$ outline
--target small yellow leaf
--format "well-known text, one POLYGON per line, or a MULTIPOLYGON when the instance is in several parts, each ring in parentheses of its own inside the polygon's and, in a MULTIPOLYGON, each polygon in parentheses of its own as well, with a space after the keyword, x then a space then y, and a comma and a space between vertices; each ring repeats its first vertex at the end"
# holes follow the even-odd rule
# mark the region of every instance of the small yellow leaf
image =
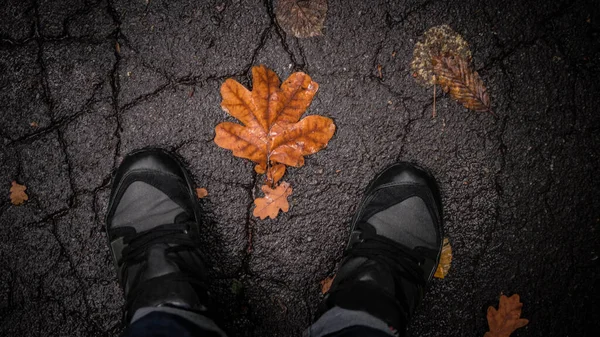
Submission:
POLYGON ((208 194, 208 192, 206 188, 196 188, 196 192, 198 199, 201 199, 207 196, 208 194))
POLYGON ((10 199, 12 204, 17 206, 22 204, 29 199, 25 191, 28 188, 24 185, 17 184, 16 181, 12 181, 12 185, 10 189, 10 199))
POLYGON ((443 238, 443 245, 439 263, 435 272, 434 277, 442 279, 447 275, 451 265, 452 259, 452 250, 448 238, 443 238))
POLYGON ((322 294, 326 294, 330 289, 332 284, 335 277, 335 275, 333 275, 333 276, 325 278, 324 280, 320 281, 321 286, 321 290, 322 294))

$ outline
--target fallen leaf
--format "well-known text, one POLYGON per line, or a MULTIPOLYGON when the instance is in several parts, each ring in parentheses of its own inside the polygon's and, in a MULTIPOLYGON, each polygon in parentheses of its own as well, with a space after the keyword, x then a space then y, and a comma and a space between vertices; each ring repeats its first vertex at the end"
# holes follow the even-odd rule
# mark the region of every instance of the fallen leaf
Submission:
POLYGON ((498 310, 491 306, 487 309, 487 318, 490 331, 485 333, 484 337, 508 337, 517 329, 526 326, 529 321, 520 317, 523 304, 520 302, 520 298, 518 294, 515 294, 510 297, 503 295, 500 296, 498 310))
POLYGON ((39 126, 37 122, 34 121, 30 123, 30 126, 34 128, 37 128, 39 126))
POLYGON ((117 54, 120 54, 121 52, 121 50, 119 42, 116 42, 115 45, 115 50, 117 54))
POLYGON ((479 75, 470 65, 472 57, 468 44, 459 34, 446 25, 429 28, 416 44, 411 65, 412 74, 421 85, 434 85, 434 97, 433 114, 435 118, 435 85, 440 85, 444 91, 467 108, 476 111, 486 111, 492 113, 489 96, 485 87, 479 75))
POLYGON ((327 0, 279 0, 276 5, 275 12, 278 23, 285 32, 293 35, 298 38, 305 38, 322 35, 322 31, 327 11, 327 0))
POLYGON ((16 181, 12 181, 12 185, 10 189, 10 199, 12 204, 17 206, 22 204, 26 201, 28 200, 28 195, 24 191, 28 188, 24 185, 17 184, 16 181))
POLYGON ((439 263, 438 264, 434 277, 444 279, 447 274, 450 268, 452 259, 452 250, 448 238, 443 238, 443 245, 439 263))
POLYGON ((282 85, 276 73, 262 65, 252 68, 253 87, 252 92, 233 79, 226 80, 221 87, 222 109, 239 120, 245 125, 231 122, 223 122, 216 126, 214 142, 220 147, 231 150, 234 156, 251 160, 256 164, 254 170, 260 174, 266 173, 266 185, 272 189, 277 187, 277 182, 284 176, 287 166, 299 167, 304 165, 304 156, 317 152, 326 146, 335 132, 335 126, 332 120, 323 116, 313 115, 300 119, 310 104, 319 87, 307 74, 300 72, 293 73, 282 85))
POLYGON ((216 128, 215 143, 219 146, 233 151, 233 155, 250 160, 256 163, 255 171, 260 174, 265 173, 269 167, 276 163, 299 167, 304 164, 304 156, 314 153, 325 147, 335 131, 335 126, 331 119, 316 115, 309 116, 299 121, 300 117, 308 107, 318 89, 318 85, 307 74, 300 72, 293 73, 280 87, 280 82, 276 74, 264 66, 257 66, 252 68, 253 80, 253 90, 249 91, 235 80, 229 79, 224 82, 221 88, 222 101, 221 105, 224 110, 241 121, 245 126, 230 122, 219 123, 216 128))
POLYGON ((449 56, 447 57, 438 57, 434 58, 434 70, 436 74, 436 81, 442 88, 444 92, 449 93, 451 97, 459 102, 468 109, 483 112, 491 112, 490 101, 487 91, 478 73, 472 69, 465 59, 449 56))
POLYGON ((430 28, 425 32, 416 44, 413 53, 413 59, 411 63, 411 68, 412 74, 420 84, 431 86, 436 84, 433 60, 436 57, 453 55, 471 62, 471 52, 467 43, 462 37, 447 25, 442 25, 430 28))
POLYGON ((383 79, 382 68, 382 67, 379 63, 377 66, 378 74, 378 78, 383 79))
POLYGON ((256 206, 253 212, 254 217, 258 217, 262 220, 269 216, 272 220, 276 218, 280 210, 286 213, 289 209, 289 204, 287 198, 292 192, 291 186, 287 182, 282 182, 277 188, 273 189, 267 185, 263 185, 261 189, 265 194, 265 198, 258 198, 254 200, 255 206, 256 206))
POLYGON ((322 294, 326 294, 330 289, 332 284, 335 277, 335 275, 326 278, 321 281, 320 282, 321 286, 321 290, 322 294))
POLYGON ((208 192, 206 188, 196 188, 196 192, 198 199, 201 199, 207 196, 208 196, 208 192))
POLYGON ((284 164, 277 164, 270 166, 270 167, 266 173, 267 173, 267 182, 268 182, 270 186, 274 186, 283 176, 285 173, 286 168, 284 164))

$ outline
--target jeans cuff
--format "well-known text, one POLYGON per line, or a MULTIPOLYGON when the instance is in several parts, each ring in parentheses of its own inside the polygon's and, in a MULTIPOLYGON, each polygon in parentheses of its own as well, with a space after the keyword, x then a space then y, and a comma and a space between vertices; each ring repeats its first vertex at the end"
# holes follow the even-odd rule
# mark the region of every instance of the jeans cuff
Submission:
POLYGON ((168 307, 160 306, 162 307, 143 307, 137 310, 136 310, 130 323, 131 324, 143 317, 153 312, 162 312, 178 316, 183 318, 192 323, 205 330, 212 331, 216 333, 222 337, 228 337, 217 325, 213 320, 207 317, 197 313, 183 309, 178 308, 168 307))
POLYGON ((336 306, 326 312, 310 327, 306 330, 304 336, 307 337, 322 337, 353 326, 365 326, 373 329, 380 330, 392 336, 397 336, 394 332, 385 322, 374 316, 362 311, 344 309, 336 306))

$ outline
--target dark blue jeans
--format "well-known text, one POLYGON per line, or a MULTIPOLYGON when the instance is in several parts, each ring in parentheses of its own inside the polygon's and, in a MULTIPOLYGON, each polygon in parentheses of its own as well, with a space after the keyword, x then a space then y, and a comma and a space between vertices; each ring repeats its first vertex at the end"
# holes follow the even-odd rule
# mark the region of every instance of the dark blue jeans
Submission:
MULTIPOLYGON (((122 337, 220 337, 220 334, 210 330, 206 330, 199 326, 184 318, 174 314, 162 312, 152 312, 137 320, 133 323, 123 332, 122 337)), ((320 337, 390 337, 390 334, 378 329, 366 326, 354 325, 328 334, 320 337)))

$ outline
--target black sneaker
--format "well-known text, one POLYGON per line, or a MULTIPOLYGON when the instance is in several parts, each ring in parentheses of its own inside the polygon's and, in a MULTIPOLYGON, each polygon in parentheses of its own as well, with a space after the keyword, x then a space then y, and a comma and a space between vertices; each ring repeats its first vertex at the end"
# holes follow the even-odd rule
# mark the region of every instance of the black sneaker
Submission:
POLYGON ((434 178, 424 170, 410 163, 397 163, 385 169, 370 184, 352 222, 351 233, 345 256, 333 283, 320 308, 320 314, 333 307, 337 306, 347 309, 364 311, 383 320, 391 327, 400 332, 404 331, 415 308, 423 296, 425 287, 432 278, 438 264, 441 252, 443 231, 441 198, 434 178))
POLYGON ((198 224, 199 214, 198 206, 190 176, 179 160, 164 150, 156 149, 146 149, 132 153, 126 157, 114 175, 111 195, 106 219, 108 238, 119 280, 126 298, 125 319, 129 323, 136 310, 143 307, 164 306, 179 308, 196 312, 205 312, 208 294, 204 285, 205 266, 199 250, 198 238, 199 232, 198 224))

